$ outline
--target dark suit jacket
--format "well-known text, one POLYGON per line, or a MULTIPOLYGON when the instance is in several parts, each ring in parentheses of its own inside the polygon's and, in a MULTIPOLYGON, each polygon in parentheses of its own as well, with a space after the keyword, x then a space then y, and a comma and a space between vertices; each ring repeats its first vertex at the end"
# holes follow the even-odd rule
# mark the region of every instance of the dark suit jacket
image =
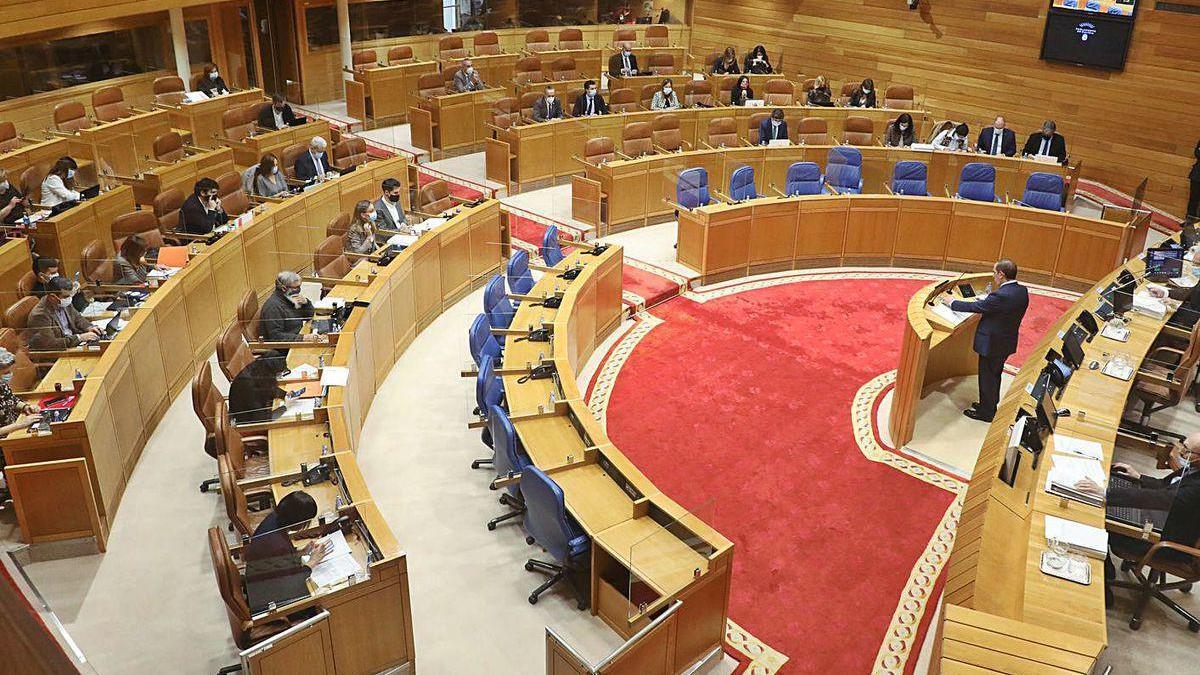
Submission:
MULTIPOLYGON (((766 145, 769 140, 773 140, 771 119, 769 118, 760 122, 759 131, 759 144, 766 145)), ((782 120, 779 126, 775 138, 780 139, 788 139, 788 129, 786 120, 782 120)))
MULTIPOLYGON (((609 75, 612 77, 621 77, 623 64, 622 54, 618 52, 610 56, 609 65, 609 75)), ((636 75, 639 71, 636 54, 630 54, 630 68, 636 75)))
POLYGON ((307 181, 332 171, 329 163, 328 152, 325 152, 320 155, 319 167, 315 166, 312 156, 311 151, 301 154, 297 159, 294 168, 295 175, 297 179, 307 181))
POLYGON ((976 330, 973 346, 975 352, 986 358, 1004 358, 1014 353, 1017 347, 1020 324, 1027 309, 1029 300, 1027 288, 1017 283, 1005 283, 982 299, 973 301, 955 300, 950 307, 955 311, 980 313, 981 317, 976 330))
POLYGON ((377 243, 383 243, 378 240, 383 239, 384 241, 400 230, 402 226, 407 226, 406 216, 405 216, 402 203, 395 204, 400 221, 396 222, 392 217, 386 206, 383 198, 378 198, 374 203, 378 217, 375 226, 377 237, 377 243))
POLYGON ((715 74, 740 74, 740 69, 737 63, 736 59, 727 65, 724 62, 723 58, 719 58, 714 64, 712 72, 715 74))
POLYGON ((215 80, 203 76, 198 84, 198 90, 211 97, 223 94, 221 93, 231 91, 223 79, 219 77, 215 80))
MULTIPOLYGON (((1004 128, 1001 143, 1001 154, 1011 157, 1016 154, 1016 140, 1015 133, 1012 129, 1004 128)), ((991 150, 994 132, 994 127, 988 126, 980 132, 978 139, 977 146, 982 153, 991 154, 991 150)))
POLYGON ((224 225, 228 220, 228 215, 223 211, 207 211, 194 192, 182 205, 180 215, 180 228, 183 232, 193 234, 207 234, 212 232, 214 228, 224 225))
MULTIPOLYGON (((264 128, 278 130, 271 105, 264 105, 258 117, 257 124, 264 128)), ((284 121, 287 126, 293 126, 298 124, 298 119, 291 107, 285 103, 281 115, 284 121)))
MULTIPOLYGON (((587 97, 586 93, 577 98, 575 102, 572 115, 575 117, 585 116, 587 108, 587 97)), ((609 114, 610 110, 602 95, 598 91, 595 96, 594 107, 596 114, 609 114)))
POLYGON ((282 292, 276 290, 264 302, 260 311, 259 331, 262 338, 269 342, 297 342, 301 340, 300 333, 305 322, 313 318, 315 310, 310 302, 296 308, 292 303, 282 292))
POLYGON ((532 116, 535 122, 541 122, 553 119, 558 119, 563 117, 563 113, 561 99, 556 96, 554 101, 549 107, 549 113, 547 110, 547 104, 544 96, 540 96, 536 101, 532 110, 532 116))
MULTIPOLYGON (((1057 158, 1060 164, 1065 164, 1068 156, 1066 151, 1065 138, 1056 132, 1050 139, 1049 154, 1057 158)), ((1030 135, 1022 150, 1022 154, 1029 155, 1037 155, 1042 143, 1044 137, 1040 131, 1030 135)))
POLYGON ((29 348, 35 350, 65 350, 79 345, 80 341, 77 335, 89 330, 94 326, 72 306, 65 308, 69 332, 64 331, 56 315, 56 306, 59 302, 57 295, 52 294, 42 298, 29 314, 27 322, 27 331, 29 348))

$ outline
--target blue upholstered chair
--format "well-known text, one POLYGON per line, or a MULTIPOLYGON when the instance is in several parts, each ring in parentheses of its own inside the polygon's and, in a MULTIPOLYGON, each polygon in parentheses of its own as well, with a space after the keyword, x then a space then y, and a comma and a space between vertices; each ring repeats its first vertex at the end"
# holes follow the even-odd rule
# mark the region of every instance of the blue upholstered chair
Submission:
MULTIPOLYGON (((530 466, 530 461, 521 446, 514 427, 505 410, 498 405, 491 405, 488 414, 488 421, 492 438, 494 453, 493 464, 497 479, 520 475, 530 466)), ((526 508, 519 482, 514 482, 506 487, 499 500, 501 504, 509 507, 510 511, 489 521, 487 527, 490 532, 500 523, 518 517, 525 513, 526 508)))
POLYGON ((1000 202, 995 193, 996 170, 992 164, 984 162, 972 162, 963 166, 960 177, 957 196, 968 200, 988 202, 1000 202))
MULTIPOLYGON (((503 379, 494 373, 497 362, 493 356, 483 356, 477 376, 475 389, 476 407, 473 412, 481 422, 488 423, 481 430, 481 441, 490 448, 494 447, 494 442, 488 416, 493 406, 505 407, 505 393, 503 379)), ((475 469, 493 464, 493 457, 473 460, 471 467, 475 469)))
POLYGON ((737 168, 730 176, 729 193, 729 198, 734 201, 738 202, 756 198, 759 196, 756 189, 754 181, 754 168, 748 165, 737 168))
POLYGON ((928 196, 927 173, 927 168, 925 164, 918 161, 907 160, 896 163, 890 188, 891 192, 896 195, 919 196, 928 196))
POLYGON ((1061 212, 1066 210, 1063 207, 1064 182, 1062 177, 1056 174, 1041 172, 1034 172, 1028 178, 1020 204, 1035 208, 1061 212))
POLYGON ((676 192, 676 201, 678 205, 690 210, 710 203, 709 184, 707 171, 703 168, 690 168, 681 172, 677 181, 676 192))
POLYGON ((486 315, 480 314, 473 320, 469 334, 469 347, 472 358, 476 366, 480 366, 482 356, 492 356, 498 359, 501 355, 501 348, 499 343, 491 333, 491 327, 486 315))
POLYGON ((552 225, 547 227, 544 233, 539 252, 545 266, 553 267, 564 259, 564 254, 558 240, 559 232, 556 226, 552 225))
POLYGON ((529 293, 535 283, 529 268, 529 255, 525 250, 516 249, 509 260, 507 267, 507 278, 510 291, 514 294, 523 295, 529 293))
POLYGON ((858 148, 847 146, 834 146, 829 151, 826 169, 826 187, 836 194, 862 194, 862 154, 858 148))
POLYGON ((795 162, 787 169, 784 195, 791 196, 818 195, 824 193, 824 178, 818 164, 814 162, 795 162))
POLYGON ((531 559, 525 563, 526 571, 537 571, 551 575, 549 579, 533 591, 528 599, 531 604, 536 604, 541 594, 565 578, 575 591, 578 610, 587 609, 589 603, 587 595, 575 580, 586 568, 590 550, 590 540, 579 525, 566 511, 564 494, 559 486, 536 466, 528 465, 521 471, 520 490, 525 503, 524 527, 531 540, 554 557, 555 563, 531 559))
MULTIPOLYGON (((506 329, 510 327, 516 309, 506 295, 504 277, 496 275, 486 285, 483 299, 484 307, 484 312, 488 318, 489 325, 495 329, 506 329)), ((495 337, 502 348, 505 342, 503 334, 495 337)))

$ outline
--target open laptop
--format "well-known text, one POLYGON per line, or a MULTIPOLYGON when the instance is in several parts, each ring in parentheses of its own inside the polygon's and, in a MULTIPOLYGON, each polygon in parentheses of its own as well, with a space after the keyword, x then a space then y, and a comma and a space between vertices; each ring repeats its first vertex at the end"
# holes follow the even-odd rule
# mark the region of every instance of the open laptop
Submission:
MULTIPOLYGON (((1169 515, 1167 511, 1144 509, 1134 507, 1106 505, 1106 518, 1140 529, 1147 523, 1151 523, 1154 530, 1161 532, 1169 515)), ((1109 478, 1109 487, 1137 488, 1137 483, 1129 478, 1114 473, 1109 478)))

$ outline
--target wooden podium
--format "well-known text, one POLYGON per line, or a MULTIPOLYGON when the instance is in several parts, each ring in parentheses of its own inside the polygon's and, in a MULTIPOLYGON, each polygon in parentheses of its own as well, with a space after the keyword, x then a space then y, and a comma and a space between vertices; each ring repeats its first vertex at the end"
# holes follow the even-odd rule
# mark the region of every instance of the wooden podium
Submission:
POLYGON ((192 133, 193 144, 199 147, 217 147, 220 143, 219 138, 223 129, 222 118, 225 111, 243 105, 265 100, 261 89, 254 88, 235 92, 226 95, 195 102, 184 102, 170 109, 171 125, 175 128, 187 130, 192 133))

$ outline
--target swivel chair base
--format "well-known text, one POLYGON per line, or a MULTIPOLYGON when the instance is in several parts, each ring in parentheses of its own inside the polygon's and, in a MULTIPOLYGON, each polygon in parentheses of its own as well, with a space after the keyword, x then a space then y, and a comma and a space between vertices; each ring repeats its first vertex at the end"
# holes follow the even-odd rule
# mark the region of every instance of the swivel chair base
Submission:
POLYGON ((577 609, 582 610, 588 609, 590 601, 572 581, 570 575, 577 571, 574 567, 558 565, 530 558, 525 564, 526 571, 535 571, 549 574, 550 578, 532 591, 528 598, 529 604, 537 604, 541 594, 548 590, 560 581, 566 579, 576 595, 577 609))
POLYGON ((1122 570, 1132 573, 1137 581, 1113 580, 1106 584, 1111 588, 1120 588, 1138 591, 1135 607, 1129 625, 1132 630, 1140 630, 1144 610, 1152 598, 1160 601, 1188 621, 1188 629, 1195 633, 1200 633, 1200 619, 1165 595, 1162 591, 1179 590, 1189 594, 1193 584, 1189 581, 1181 581, 1166 583, 1164 572, 1150 571, 1149 577, 1143 576, 1140 571, 1132 569, 1133 565, 1126 561, 1121 564, 1122 570))
POLYGON ((524 515, 525 511, 525 505, 518 499, 507 493, 500 495, 499 502, 503 505, 509 506, 513 510, 506 514, 494 518, 487 523, 487 530, 494 531, 499 523, 524 515))

